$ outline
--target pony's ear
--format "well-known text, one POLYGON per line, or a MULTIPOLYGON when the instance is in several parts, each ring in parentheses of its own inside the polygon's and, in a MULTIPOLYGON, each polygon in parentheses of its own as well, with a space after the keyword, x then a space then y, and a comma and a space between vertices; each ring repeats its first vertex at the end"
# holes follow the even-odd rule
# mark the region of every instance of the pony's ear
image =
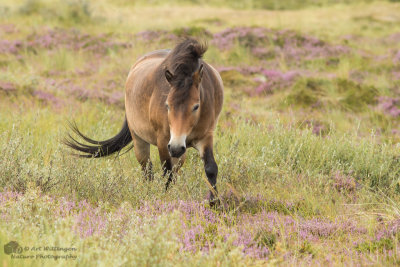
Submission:
POLYGON ((165 76, 168 82, 171 83, 171 80, 172 82, 174 76, 173 75, 167 68, 165 71, 165 76))
POLYGON ((203 64, 201 64, 198 71, 199 75, 199 76, 200 81, 203 75, 203 64))
POLYGON ((196 86, 200 84, 202 78, 203 72, 203 64, 201 64, 198 70, 194 73, 193 78, 194 82, 196 85, 196 86))

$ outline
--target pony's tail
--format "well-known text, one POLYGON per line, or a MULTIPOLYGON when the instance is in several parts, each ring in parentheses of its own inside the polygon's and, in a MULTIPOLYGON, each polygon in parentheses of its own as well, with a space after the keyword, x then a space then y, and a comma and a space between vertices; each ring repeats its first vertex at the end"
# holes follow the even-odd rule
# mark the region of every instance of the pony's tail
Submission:
MULTIPOLYGON (((125 119, 123 126, 119 133, 113 137, 107 140, 103 141, 97 141, 89 138, 80 132, 75 122, 69 124, 69 126, 73 132, 84 140, 91 145, 80 143, 69 134, 62 141, 62 143, 75 150, 83 153, 73 154, 80 157, 91 158, 91 157, 96 158, 108 156, 116 152, 120 153, 119 152, 132 141, 132 137, 128 126, 126 118, 125 119)), ((133 148, 133 145, 128 148, 126 152, 133 148)))

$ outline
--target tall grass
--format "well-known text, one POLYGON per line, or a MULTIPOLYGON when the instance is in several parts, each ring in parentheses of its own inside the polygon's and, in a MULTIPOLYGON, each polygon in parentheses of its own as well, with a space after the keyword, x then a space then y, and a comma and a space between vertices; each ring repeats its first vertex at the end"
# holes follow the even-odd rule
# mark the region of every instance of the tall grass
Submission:
MULTIPOLYGON (((306 182, 316 185, 315 189, 324 190, 336 172, 353 175, 358 183, 373 190, 379 189, 392 196, 396 195, 399 189, 398 180, 400 169, 398 150, 389 143, 382 144, 373 136, 361 139, 356 135, 342 135, 332 130, 328 137, 315 136, 311 131, 285 127, 280 123, 269 123, 254 125, 239 119, 232 122, 235 126, 230 130, 220 127, 216 141, 216 158, 220 167, 219 182, 222 191, 228 190, 227 183, 242 194, 264 194, 270 182, 275 183, 278 188, 288 183, 293 185, 300 175, 306 182)), ((161 175, 157 153, 154 149, 152 157, 156 164, 157 175, 154 184, 145 182, 138 165, 131 153, 118 158, 100 159, 78 159, 68 155, 69 151, 59 143, 65 132, 61 125, 66 124, 59 117, 52 115, 46 109, 32 117, 15 118, 3 125, 1 152, 3 159, 1 163, 0 180, 2 187, 15 191, 25 191, 28 184, 33 183, 40 187, 43 192, 87 199, 93 202, 106 201, 116 204, 128 199, 137 204, 142 199, 149 199, 167 197, 171 199, 191 199, 202 200, 208 188, 201 178, 203 174, 202 165, 195 150, 191 151, 176 183, 170 193, 165 194, 161 188, 165 180, 161 175), (55 121, 59 126, 54 129, 55 121), (28 125, 22 121, 31 121, 28 125)), ((115 120, 110 126, 113 116, 109 111, 105 112, 91 111, 92 115, 86 114, 82 130, 89 135, 99 139, 106 138, 113 135, 119 127, 119 121, 115 120)), ((280 193, 290 192, 291 188, 283 188, 280 193)), ((78 122, 83 120, 77 117, 78 122)))

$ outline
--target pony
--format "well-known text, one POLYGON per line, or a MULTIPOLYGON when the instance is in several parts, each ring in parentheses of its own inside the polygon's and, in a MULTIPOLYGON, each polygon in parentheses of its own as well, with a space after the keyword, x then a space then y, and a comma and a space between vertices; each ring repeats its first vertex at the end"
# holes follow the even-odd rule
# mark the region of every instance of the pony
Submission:
POLYGON ((132 142, 135 155, 147 179, 152 180, 152 164, 150 160, 150 145, 157 146, 164 176, 169 175, 165 187, 166 191, 173 178, 173 174, 184 164, 187 149, 191 147, 197 149, 204 164, 204 168, 210 187, 209 197, 210 203, 217 203, 217 183, 218 167, 214 159, 213 146, 213 135, 223 104, 223 83, 220 75, 217 70, 203 60, 202 58, 207 49, 207 45, 192 38, 187 37, 179 42, 172 50, 165 49, 151 52, 138 59, 131 68, 125 84, 125 121, 119 133, 110 139, 102 141, 96 141, 84 135, 75 124, 70 125, 73 132, 83 139, 86 143, 79 142, 69 134, 62 143, 81 153, 75 154, 80 157, 93 158, 105 157, 118 152, 132 142))

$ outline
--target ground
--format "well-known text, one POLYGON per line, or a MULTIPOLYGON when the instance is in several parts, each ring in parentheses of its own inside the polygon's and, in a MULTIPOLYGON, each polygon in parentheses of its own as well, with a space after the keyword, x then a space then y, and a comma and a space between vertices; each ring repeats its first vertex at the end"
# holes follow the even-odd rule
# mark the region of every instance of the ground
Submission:
POLYGON ((8 249, 0 251, 0 259, 3 266, 48 265, 110 266, 119 265, 147 266, 204 265, 208 266, 317 265, 399 265, 400 215, 400 3, 396 1, 260 1, 214 0, 206 2, 177 0, 166 3, 161 1, 56 1, 42 0, 8 1, 0 2, 0 244, 8 249), (196 150, 188 150, 187 160, 170 189, 166 193, 156 148, 151 149, 155 172, 154 182, 145 181, 132 151, 104 159, 76 159, 60 142, 68 132, 68 121, 75 120, 82 132, 96 139, 106 139, 116 134, 124 121, 124 83, 131 65, 143 54, 156 49, 171 48, 185 34, 207 42, 209 47, 204 59, 220 71, 225 87, 225 102, 215 134, 215 157, 219 168, 218 183, 221 205, 211 209, 206 199, 208 189, 202 163, 196 150))

